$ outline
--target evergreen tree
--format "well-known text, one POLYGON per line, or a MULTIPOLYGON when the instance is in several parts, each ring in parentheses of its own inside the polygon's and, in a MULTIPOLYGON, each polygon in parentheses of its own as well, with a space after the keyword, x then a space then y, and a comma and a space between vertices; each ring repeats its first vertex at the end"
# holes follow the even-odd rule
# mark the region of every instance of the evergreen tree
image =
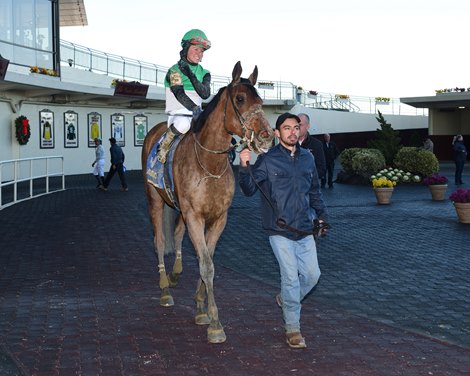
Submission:
POLYGON ((391 124, 387 122, 380 111, 378 111, 378 116, 376 118, 380 125, 380 129, 377 129, 375 134, 376 138, 368 142, 368 147, 377 149, 381 151, 383 155, 388 166, 392 166, 395 156, 402 146, 400 142, 399 132, 394 130, 391 125, 391 124))

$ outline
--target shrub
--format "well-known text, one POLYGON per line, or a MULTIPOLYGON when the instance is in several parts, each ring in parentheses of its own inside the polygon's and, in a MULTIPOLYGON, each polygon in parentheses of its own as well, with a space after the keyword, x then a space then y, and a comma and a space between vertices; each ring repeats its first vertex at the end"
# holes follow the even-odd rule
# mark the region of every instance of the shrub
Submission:
POLYGON ((394 130, 390 123, 387 122, 380 111, 378 111, 378 116, 376 118, 380 125, 380 129, 377 129, 375 133, 375 139, 368 142, 368 147, 377 149, 381 151, 385 159, 387 165, 391 166, 396 155, 401 147, 399 133, 398 131, 394 130))
POLYGON ((418 174, 422 176, 428 176, 434 173, 439 171, 439 163, 436 157, 432 152, 425 150, 421 148, 411 147, 402 147, 396 156, 394 160, 394 164, 397 168, 405 170, 410 172, 414 174, 418 174))
POLYGON ((352 169, 354 173, 363 177, 367 178, 375 172, 385 167, 385 160, 382 154, 379 150, 375 149, 362 149, 355 154, 352 159, 352 169))
POLYGON ((354 155, 362 150, 361 148, 347 148, 342 151, 339 157, 340 162, 342 167, 342 170, 346 172, 351 173, 353 172, 352 161, 354 155))

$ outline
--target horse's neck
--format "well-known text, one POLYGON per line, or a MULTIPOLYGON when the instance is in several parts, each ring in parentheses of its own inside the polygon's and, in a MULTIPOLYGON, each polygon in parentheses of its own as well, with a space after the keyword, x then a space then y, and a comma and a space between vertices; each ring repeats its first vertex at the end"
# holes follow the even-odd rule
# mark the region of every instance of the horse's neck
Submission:
POLYGON ((209 117, 206 122, 202 130, 196 136, 200 144, 204 147, 211 150, 225 150, 229 148, 231 144, 231 135, 224 129, 223 119, 220 119, 220 115, 216 117, 209 117))

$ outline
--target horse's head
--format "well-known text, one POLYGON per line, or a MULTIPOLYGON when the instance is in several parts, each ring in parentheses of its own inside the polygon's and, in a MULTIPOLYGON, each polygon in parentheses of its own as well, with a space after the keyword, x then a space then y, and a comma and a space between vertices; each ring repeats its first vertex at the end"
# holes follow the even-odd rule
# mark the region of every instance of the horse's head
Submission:
POLYGON ((246 143, 249 148, 257 153, 265 152, 271 147, 274 134, 262 109, 262 100, 254 86, 257 80, 258 70, 256 66, 248 79, 241 78, 242 68, 240 62, 237 62, 232 73, 232 81, 225 89, 226 96, 225 113, 226 118, 225 125, 227 131, 237 135, 246 143))

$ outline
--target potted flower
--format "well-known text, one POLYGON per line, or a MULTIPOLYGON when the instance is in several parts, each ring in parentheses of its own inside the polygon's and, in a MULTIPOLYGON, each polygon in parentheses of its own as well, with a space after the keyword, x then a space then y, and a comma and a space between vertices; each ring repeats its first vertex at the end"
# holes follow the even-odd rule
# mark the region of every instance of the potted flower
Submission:
POLYGON ((446 176, 434 173, 430 175, 423 178, 423 183, 429 187, 432 196, 432 200, 441 201, 445 199, 445 195, 447 188, 448 179, 446 176))
POLYGON ((258 82, 258 87, 259 89, 272 90, 274 89, 274 83, 270 81, 262 81, 258 82))
POLYGON ((348 96, 350 95, 342 94, 335 94, 335 99, 339 101, 348 101, 350 97, 348 96))
POLYGON ((308 97, 312 98, 316 98, 318 94, 318 92, 314 90, 309 90, 307 96, 308 94, 308 97))
POLYGON ((470 223, 470 188, 459 188, 451 194, 449 198, 452 201, 457 213, 460 222, 466 224, 470 223))
POLYGON ((388 105, 390 102, 390 98, 388 97, 375 97, 375 100, 377 104, 388 105))
POLYGON ((377 200, 378 204, 389 204, 393 192, 393 188, 399 183, 418 183, 421 181, 420 177, 396 168, 385 168, 370 177, 372 184, 377 200))
POLYGON ((397 183, 397 179, 389 178, 385 176, 381 176, 377 177, 373 176, 371 180, 373 189, 376 196, 377 202, 379 204, 389 204, 393 191, 394 187, 397 183))

